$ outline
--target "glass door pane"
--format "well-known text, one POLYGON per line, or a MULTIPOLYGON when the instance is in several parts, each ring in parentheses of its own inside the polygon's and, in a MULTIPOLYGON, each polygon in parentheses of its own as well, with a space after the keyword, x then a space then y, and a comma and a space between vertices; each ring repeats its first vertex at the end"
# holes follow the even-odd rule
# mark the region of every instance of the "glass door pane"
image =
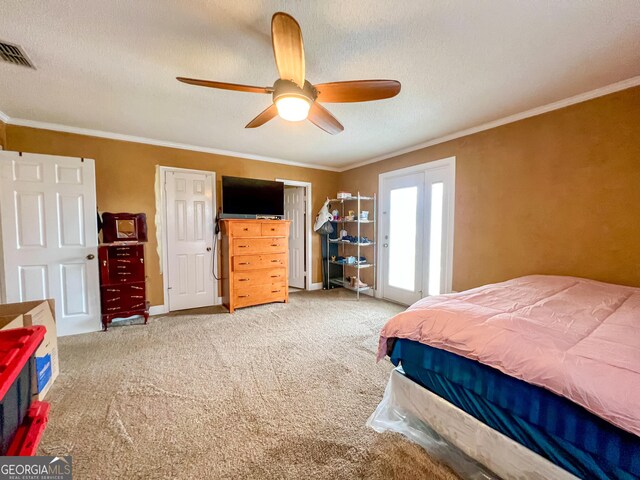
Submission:
POLYGON ((416 222, 418 206, 418 186, 390 189, 389 224, 389 249, 388 272, 388 284, 393 287, 415 292, 416 264, 416 242, 417 226, 416 222))

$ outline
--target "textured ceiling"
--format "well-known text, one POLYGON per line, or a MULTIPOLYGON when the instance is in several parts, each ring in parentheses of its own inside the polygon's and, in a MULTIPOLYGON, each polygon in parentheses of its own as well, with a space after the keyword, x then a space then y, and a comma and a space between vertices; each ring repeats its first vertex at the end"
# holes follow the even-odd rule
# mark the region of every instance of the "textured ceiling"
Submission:
POLYGON ((265 156, 309 164, 338 167, 368 159, 640 75, 640 0, 523 1, 519 0, 348 1, 148 0, 1 0, 0 5, 0 39, 22 45, 37 67, 36 71, 0 62, 0 110, 12 117, 265 156), (371 78, 395 78, 403 84, 399 97, 378 102, 326 105, 345 126, 345 132, 332 137, 307 122, 291 124, 278 118, 257 130, 245 130, 244 125, 270 104, 270 96, 199 88, 176 82, 176 75, 263 86, 272 85, 277 76, 269 37, 271 14, 280 10, 291 13, 301 24, 305 43, 307 76, 312 83, 371 78))

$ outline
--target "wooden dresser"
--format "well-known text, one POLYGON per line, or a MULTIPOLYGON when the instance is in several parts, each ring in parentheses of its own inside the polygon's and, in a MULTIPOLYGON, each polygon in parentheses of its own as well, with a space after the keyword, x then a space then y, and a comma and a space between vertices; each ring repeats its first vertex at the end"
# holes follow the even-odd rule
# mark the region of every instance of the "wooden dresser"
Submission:
POLYGON ((238 308, 273 302, 288 302, 288 239, 290 227, 290 220, 236 220, 227 219, 221 221, 222 241, 222 254, 223 303, 231 313, 238 308))
POLYGON ((144 243, 112 243, 100 245, 98 251, 100 266, 101 305, 103 330, 106 331, 113 318, 124 318, 136 315, 142 315, 147 323, 149 315, 149 303, 146 299, 144 255, 144 243))

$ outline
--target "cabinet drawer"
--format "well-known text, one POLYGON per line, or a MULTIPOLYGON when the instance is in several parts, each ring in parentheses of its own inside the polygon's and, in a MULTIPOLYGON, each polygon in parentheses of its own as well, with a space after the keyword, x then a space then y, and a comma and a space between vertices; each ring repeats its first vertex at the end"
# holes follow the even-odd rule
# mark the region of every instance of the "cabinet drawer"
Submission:
POLYGON ((108 249, 109 259, 129 258, 142 258, 144 253, 143 245, 124 245, 122 246, 113 246, 108 249))
POLYGON ((234 271, 243 271, 276 267, 286 267, 287 257, 286 252, 281 254, 246 255, 233 256, 233 265, 234 271))
POLYGON ((285 300, 287 288, 286 285, 281 283, 282 284, 251 286, 237 289, 234 294, 234 307, 240 307, 285 300))
POLYGON ((144 307, 146 298, 145 293, 145 283, 131 285, 125 285, 103 286, 101 290, 102 313, 111 313, 136 309, 144 307))
POLYGON ((286 281, 286 268, 274 268, 272 269, 264 269, 238 272, 234 276, 234 287, 237 289, 247 288, 247 286, 274 284, 280 284, 286 281))
POLYGON ((230 227, 231 235, 238 237, 244 237, 261 236, 261 229, 259 223, 243 222, 237 223, 231 223, 230 227))
POLYGON ((262 223, 261 232, 262 236, 289 236, 289 222, 278 223, 272 222, 274 223, 262 223))
POLYGON ((108 275, 109 283, 120 283, 143 282, 145 279, 144 264, 142 258, 126 258, 110 260, 108 262, 108 275))
POLYGON ((234 243, 233 250, 235 255, 274 253, 287 253, 288 240, 282 237, 268 238, 264 237, 262 238, 240 238, 235 240, 234 243))

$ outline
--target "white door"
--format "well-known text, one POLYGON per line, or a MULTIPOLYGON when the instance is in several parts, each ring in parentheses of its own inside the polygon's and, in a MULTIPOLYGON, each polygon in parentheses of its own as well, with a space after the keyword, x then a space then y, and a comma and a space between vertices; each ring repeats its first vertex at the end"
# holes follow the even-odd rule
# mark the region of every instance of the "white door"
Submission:
POLYGON ((305 287, 305 276, 306 272, 305 263, 305 213, 306 209, 305 202, 305 187, 287 187, 285 189, 285 205, 284 207, 285 219, 291 220, 289 240, 289 286, 304 289, 305 287))
POLYGON ((455 165, 453 159, 446 159, 403 172, 382 174, 381 191, 382 223, 381 227, 382 293, 384 298, 400 303, 409 305, 428 295, 437 295, 451 291, 453 232, 453 212, 455 165))
POLYGON ((423 261, 424 199, 424 172, 410 174, 386 179, 383 183, 382 200, 382 242, 383 282, 382 287, 385 298, 403 304, 411 304, 422 297, 423 261))
POLYGON ((2 192, 1 204, 5 299, 8 303, 51 298, 55 299, 57 332, 61 336, 100 330, 99 281, 97 253, 97 221, 94 160, 44 155, 10 152, 0 152, 2 192))
POLYGON ((213 211, 214 173, 173 170, 167 170, 165 174, 167 257, 168 297, 170 311, 210 306, 215 303, 215 280, 213 274, 213 238, 214 234, 213 211))

